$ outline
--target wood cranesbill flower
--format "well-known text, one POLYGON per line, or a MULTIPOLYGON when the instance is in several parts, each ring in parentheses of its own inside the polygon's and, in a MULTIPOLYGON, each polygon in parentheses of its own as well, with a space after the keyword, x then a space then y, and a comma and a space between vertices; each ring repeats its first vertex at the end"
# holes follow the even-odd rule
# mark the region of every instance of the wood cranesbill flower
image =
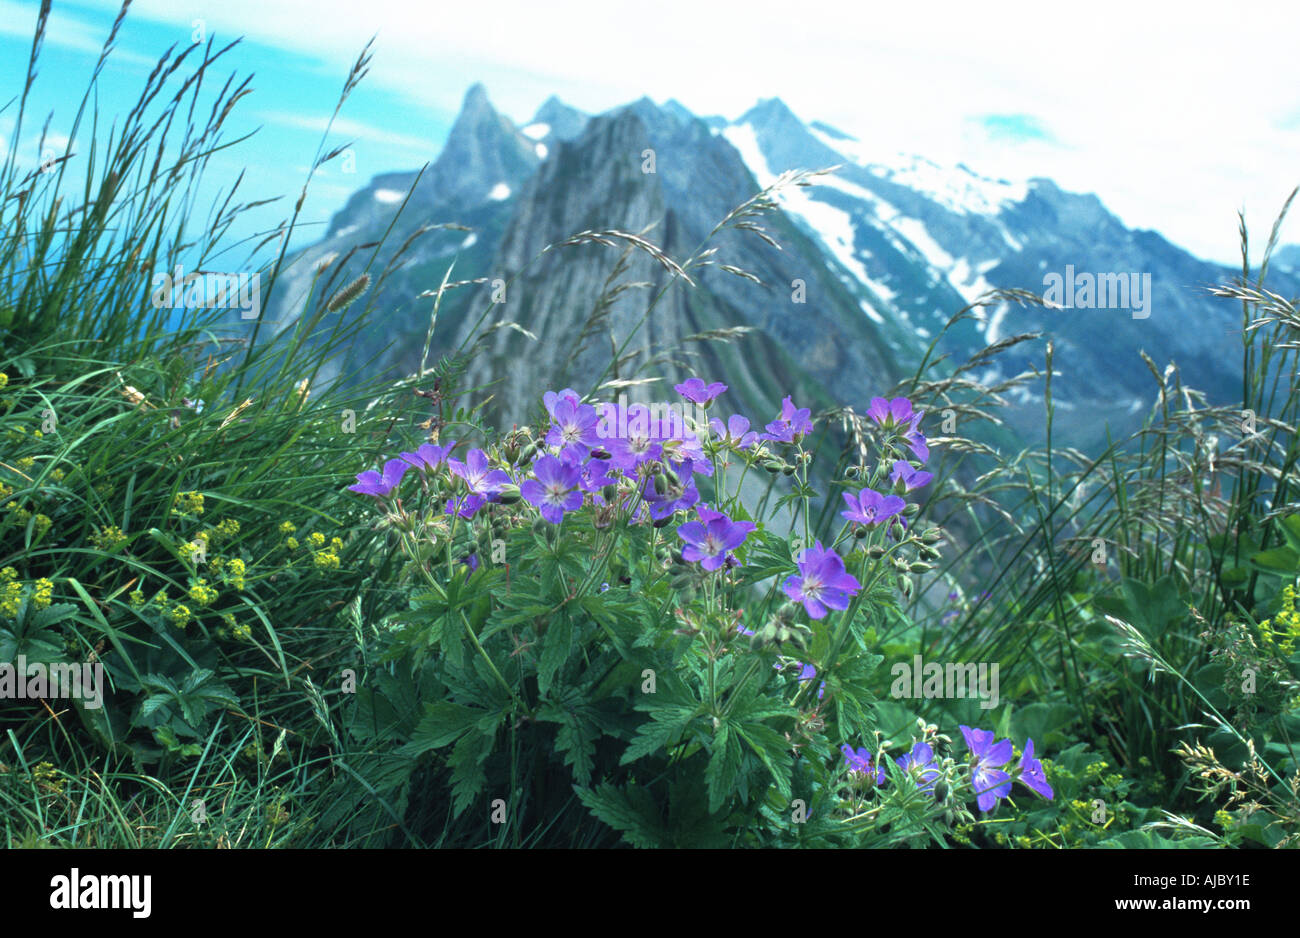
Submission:
POLYGON ((707 383, 697 377, 693 377, 673 387, 686 400, 699 405, 706 406, 728 389, 727 385, 717 382, 707 383))
POLYGON ((781 416, 766 426, 766 433, 760 438, 776 442, 793 443, 813 429, 809 408, 796 408, 790 396, 783 399, 781 416))
POLYGON ((935 765, 933 749, 928 744, 922 741, 917 741, 911 751, 902 757, 896 760, 896 764, 905 771, 914 771, 918 787, 922 791, 933 793, 937 781, 941 774, 940 769, 935 765))
POLYGON ((539 458, 533 466, 536 478, 525 480, 520 487, 520 492, 524 499, 534 505, 545 520, 554 524, 560 524, 565 513, 582 508, 583 494, 578 489, 581 482, 581 468, 573 463, 548 455, 539 458))
POLYGON ((398 458, 386 461, 382 472, 371 470, 358 474, 356 484, 346 487, 350 491, 376 497, 383 497, 388 495, 397 487, 405 473, 412 466, 406 460, 398 458))
POLYGON ((554 419, 555 413, 555 408, 559 401, 564 400, 569 400, 572 404, 576 406, 581 403, 581 397, 573 388, 565 388, 558 392, 552 391, 545 392, 543 396, 543 403, 548 414, 554 419))
POLYGON ((1027 739, 1025 748, 1019 763, 1020 773, 1017 779, 1040 796, 1048 800, 1054 800, 1054 791, 1048 783, 1041 762, 1033 756, 1034 749, 1032 739, 1027 739))
POLYGON ((746 450, 753 446, 759 439, 757 432, 750 430, 750 421, 742 415, 732 415, 727 420, 725 425, 719 418, 711 418, 709 423, 711 430, 727 444, 731 445, 740 450, 746 450))
POLYGON ((702 520, 686 522, 677 529, 678 536, 687 543, 681 554, 687 562, 699 562, 703 570, 714 571, 722 567, 729 553, 745 541, 749 532, 753 531, 756 526, 753 522, 733 521, 724 514, 702 507, 698 511, 702 520))
POLYGON ((869 488, 863 488, 856 497, 849 493, 843 493, 843 497, 850 509, 841 512, 841 516, 854 523, 868 525, 879 524, 900 513, 906 504, 902 497, 895 495, 886 496, 869 488))
POLYGON ((448 458, 447 463, 452 473, 463 480, 471 493, 484 496, 489 500, 494 500, 502 487, 512 482, 506 472, 500 469, 491 469, 487 454, 482 449, 474 449, 469 451, 464 462, 448 458))
POLYGON ((595 406, 575 403, 570 397, 557 399, 551 412, 554 423, 544 439, 547 444, 579 457, 584 457, 599 444, 597 429, 598 418, 595 406))
POLYGON ((809 616, 814 619, 824 618, 830 609, 842 610, 847 609, 849 598, 860 590, 861 585, 857 579, 846 572, 843 560, 834 550, 824 548, 818 540, 813 547, 804 550, 798 563, 799 574, 788 577, 783 585, 783 590, 794 602, 802 603, 809 616))
POLYGON ((987 812, 993 809, 999 800, 1009 796, 1011 791, 1011 776, 1002 770, 1013 756, 1013 748, 1010 739, 995 742, 995 733, 960 725, 960 729, 968 749, 974 757, 971 766, 971 786, 977 797, 977 804, 980 811, 987 812))
POLYGON ((423 474, 436 468, 444 462, 457 444, 453 442, 445 446, 441 446, 427 443, 421 445, 413 452, 402 452, 398 456, 423 474))
POLYGON ((933 478, 933 473, 913 468, 906 460, 896 460, 893 464, 893 470, 890 476, 890 481, 896 484, 902 482, 905 491, 911 491, 926 486, 933 478))
POLYGON ((913 420, 917 416, 909 399, 902 397, 887 399, 880 397, 874 397, 865 415, 883 428, 889 429, 903 426, 913 420))
POLYGON ((877 786, 885 784, 886 772, 883 765, 877 767, 871 753, 863 746, 855 750, 845 743, 841 747, 850 776, 863 777, 873 777, 877 786))

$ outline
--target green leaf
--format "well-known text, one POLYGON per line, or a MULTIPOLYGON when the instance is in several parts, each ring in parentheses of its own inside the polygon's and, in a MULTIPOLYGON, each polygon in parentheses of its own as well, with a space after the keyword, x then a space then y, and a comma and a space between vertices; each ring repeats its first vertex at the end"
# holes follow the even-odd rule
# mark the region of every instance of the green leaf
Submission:
POLYGON ((709 795, 709 813, 716 813, 733 790, 740 770, 742 752, 740 742, 732 732, 730 723, 722 723, 719 728, 712 742, 709 762, 704 775, 709 795))
POLYGON ((1257 569, 1270 573, 1293 574, 1300 568, 1300 553, 1288 547, 1278 547, 1251 555, 1248 562, 1257 569))
POLYGON ((424 714, 413 732, 410 740, 401 750, 408 755, 416 755, 448 745, 467 733, 487 711, 447 702, 425 704, 424 714))
POLYGON ((542 640, 542 648, 538 664, 538 690, 541 695, 546 695, 556 674, 568 659, 572 648, 573 626, 570 615, 563 611, 552 619, 542 640))
POLYGON ((661 819, 656 815, 654 802, 649 793, 639 789, 632 789, 645 797, 638 798, 607 783, 603 783, 594 789, 575 788, 579 798, 592 814, 599 820, 622 834, 624 840, 631 846, 650 849, 669 846, 668 839, 662 829, 661 819))

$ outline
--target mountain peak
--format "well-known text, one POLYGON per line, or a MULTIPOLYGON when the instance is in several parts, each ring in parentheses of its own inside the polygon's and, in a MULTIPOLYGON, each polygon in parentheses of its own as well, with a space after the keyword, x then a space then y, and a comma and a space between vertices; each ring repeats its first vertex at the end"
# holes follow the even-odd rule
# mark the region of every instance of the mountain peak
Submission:
POLYGON ((743 124, 747 123, 756 126, 777 126, 795 124, 802 129, 803 125, 799 119, 781 99, 777 97, 760 99, 757 104, 746 112, 737 123, 743 124))
POLYGON ((546 125, 549 136, 563 141, 571 140, 580 135, 586 125, 588 117, 585 113, 571 106, 553 94, 545 100, 531 120, 530 125, 546 125))
POLYGON ((514 191, 531 173, 539 161, 532 142, 522 135, 513 124, 493 107, 482 83, 473 83, 466 92, 461 109, 430 175, 430 182, 435 185, 443 198, 479 201, 492 191, 514 191))

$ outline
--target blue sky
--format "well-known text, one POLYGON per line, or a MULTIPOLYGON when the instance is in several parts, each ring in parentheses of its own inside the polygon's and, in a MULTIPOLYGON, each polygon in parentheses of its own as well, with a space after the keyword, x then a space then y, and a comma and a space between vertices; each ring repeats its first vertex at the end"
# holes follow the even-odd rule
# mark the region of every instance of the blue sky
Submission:
MULTIPOLYGON (((1202 257, 1232 263, 1236 256, 1235 212, 1241 207, 1261 244, 1284 197, 1300 180, 1300 87, 1291 64, 1300 15, 1293 4, 1253 4, 1249 16, 1226 17, 1219 6, 1185 6, 1176 12, 1102 0, 1084 7, 1035 3, 876 5, 857 2, 806 7, 763 0, 737 2, 576 0, 442 4, 371 0, 219 0, 141 0, 133 5, 98 93, 103 114, 128 109, 157 56, 172 43, 188 44, 197 28, 221 42, 243 36, 218 73, 253 74, 254 93, 242 100, 227 125, 227 140, 256 129, 256 137, 213 158, 213 181, 228 185, 242 167, 253 168, 241 190, 246 200, 285 197, 257 217, 268 228, 292 209, 349 66, 370 35, 378 33, 370 75, 346 104, 329 146, 355 141, 355 175, 333 162, 314 180, 302 219, 322 226, 348 195, 377 173, 415 168, 436 157, 467 86, 480 80, 506 115, 523 122, 550 93, 592 113, 647 95, 658 101, 675 98, 697 113, 736 117, 760 98, 779 96, 803 119, 830 122, 889 155, 901 150, 1010 180, 1047 175, 1069 190, 1094 192, 1129 226, 1155 229, 1202 257)), ((56 2, 19 154, 25 162, 39 163, 34 136, 49 111, 55 143, 67 133, 95 58, 117 11, 117 2, 56 2)), ((19 90, 39 2, 0 0, 0 104, 19 90)), ((13 108, 0 112, 0 139, 12 140, 13 108)), ((1300 242, 1300 222, 1291 221, 1282 240, 1300 242)))

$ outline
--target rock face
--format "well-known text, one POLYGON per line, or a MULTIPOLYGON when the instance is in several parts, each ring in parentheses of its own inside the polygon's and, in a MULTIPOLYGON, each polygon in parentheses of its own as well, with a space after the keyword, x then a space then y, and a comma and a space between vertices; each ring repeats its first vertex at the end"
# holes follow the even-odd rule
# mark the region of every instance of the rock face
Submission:
MULTIPOLYGON (((736 121, 696 117, 675 100, 660 107, 647 99, 591 117, 552 97, 520 128, 494 110, 482 86, 473 86, 441 154, 424 173, 398 172, 377 176, 336 214, 323 240, 299 253, 277 284, 267 314, 278 332, 362 272, 395 268, 371 288, 375 317, 323 377, 410 373, 419 367, 433 305, 427 297, 452 267, 452 281, 485 280, 445 294, 428 359, 434 361, 465 343, 477 350, 462 385, 490 388, 489 417, 505 425, 525 419, 544 389, 661 377, 662 383, 626 385, 629 400, 673 400, 671 384, 690 374, 723 379, 733 387, 726 406, 756 418, 775 413, 785 393, 806 407, 844 402, 859 407, 914 367, 949 316, 993 286, 1044 293, 1046 275, 1065 272, 1150 275, 1147 316, 1116 308, 1048 309, 1004 304, 981 309, 949 331, 942 348, 958 362, 997 340, 1030 330, 1046 332, 1058 348, 1053 394, 1063 430, 1082 446, 1110 420, 1117 430, 1132 427, 1154 396, 1153 382, 1137 351, 1180 365, 1186 382, 1227 403, 1239 392, 1230 334, 1240 327, 1240 308, 1200 289, 1231 278, 1235 272, 1196 259, 1152 232, 1128 230, 1095 196, 1066 193, 1046 178, 1013 183, 895 153, 815 122, 806 125, 777 99, 763 101, 736 121), (734 224, 715 234, 719 221, 786 170, 841 167, 811 188, 786 187, 776 199, 784 211, 754 219, 781 243, 781 251, 734 224), (693 287, 642 250, 591 243, 555 246, 583 230, 643 235, 688 271, 693 287), (736 327, 754 330, 730 343, 690 340, 691 335, 736 327), (330 253, 338 258, 318 281, 314 269, 330 253), (750 273, 760 284, 722 269, 724 264, 750 273), (473 230, 422 229, 451 222, 473 230), (605 371, 616 347, 621 355, 617 369, 605 371)), ((978 375, 988 381, 1042 364, 1042 346, 1026 342, 978 375)), ((1282 249, 1269 277, 1283 295, 1300 293, 1294 250, 1282 249)), ((1026 392, 1019 400, 1019 432, 1032 437, 1042 423, 1041 401, 1026 392)))

